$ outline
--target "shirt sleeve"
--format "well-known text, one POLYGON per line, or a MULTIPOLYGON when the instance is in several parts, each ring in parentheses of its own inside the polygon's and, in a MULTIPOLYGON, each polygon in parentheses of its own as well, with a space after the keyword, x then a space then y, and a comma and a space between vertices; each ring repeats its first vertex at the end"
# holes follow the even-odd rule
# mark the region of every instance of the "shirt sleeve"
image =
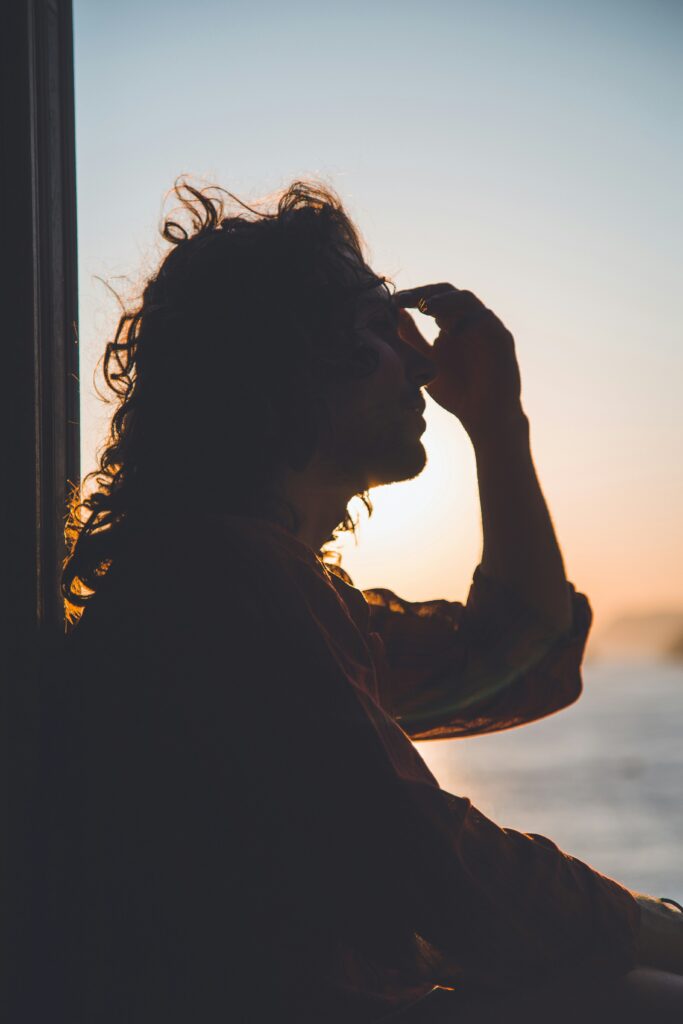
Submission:
POLYGON ((504 730, 541 718, 573 703, 582 692, 581 666, 593 614, 587 598, 568 582, 573 614, 572 626, 564 634, 550 633, 537 614, 508 587, 489 577, 477 565, 466 603, 443 600, 410 603, 383 587, 362 591, 370 608, 370 629, 380 635, 384 654, 378 671, 381 702, 412 738, 418 740, 468 736, 504 730))
POLYGON ((589 978, 624 973, 636 965, 640 909, 631 891, 558 847, 550 838, 497 826, 466 799, 426 786, 413 793, 434 847, 446 860, 450 854, 452 890, 446 880, 442 895, 447 912, 457 915, 459 925, 444 941, 444 970, 436 983, 457 988, 459 983, 476 988, 505 990, 538 985, 540 976, 546 981, 580 975, 589 978))

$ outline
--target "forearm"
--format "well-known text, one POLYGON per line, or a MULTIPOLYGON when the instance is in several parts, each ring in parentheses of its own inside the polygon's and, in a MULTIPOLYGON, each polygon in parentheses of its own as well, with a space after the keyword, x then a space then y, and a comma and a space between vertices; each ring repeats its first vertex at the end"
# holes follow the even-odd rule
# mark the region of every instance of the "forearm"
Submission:
POLYGON ((535 470, 530 450, 529 421, 520 408, 519 416, 506 425, 491 431, 486 435, 472 437, 477 469, 483 533, 483 549, 481 568, 486 575, 514 589, 517 594, 546 620, 550 629, 564 632, 571 624, 571 604, 562 557, 550 517, 535 470))
MULTIPOLYGON (((453 885, 446 888, 454 893, 461 910, 453 915, 453 940, 449 947, 459 951, 450 966, 458 967, 458 959, 476 981, 480 969, 484 974, 481 981, 499 983, 503 987, 558 972, 570 975, 577 970, 592 969, 597 975, 627 972, 635 966, 640 914, 632 893, 614 880, 600 874, 590 866, 562 850, 549 838, 500 827, 472 805, 464 811, 460 799, 440 790, 439 800, 447 806, 450 826, 453 843, 453 885)), ((446 896, 445 911, 450 910, 446 896)))

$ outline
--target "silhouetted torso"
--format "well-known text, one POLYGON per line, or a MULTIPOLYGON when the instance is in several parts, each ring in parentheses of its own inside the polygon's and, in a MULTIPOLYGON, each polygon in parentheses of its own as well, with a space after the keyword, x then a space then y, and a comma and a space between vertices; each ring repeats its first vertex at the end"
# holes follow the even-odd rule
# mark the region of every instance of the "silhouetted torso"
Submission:
MULTIPOLYGON (((632 956, 636 915, 630 895, 544 840, 498 829, 465 800, 442 791, 406 735, 378 701, 390 693, 388 660, 360 592, 327 574, 310 550, 277 528, 229 517, 223 524, 209 519, 191 535, 170 524, 140 533, 101 588, 45 677, 44 771, 48 835, 41 1001, 65 1011, 49 1020, 115 1022, 221 1020, 371 1021, 436 984, 439 974, 410 966, 417 932, 421 945, 448 955, 447 980, 501 984, 604 957, 603 969, 622 969, 632 956), (522 927, 518 910, 526 898, 522 927)), ((591 617, 577 620, 576 635, 545 662, 569 701, 591 617)), ((499 700, 499 707, 543 691, 531 671, 499 700)), ((446 616, 442 625, 454 666, 465 664, 446 616)), ((491 701, 472 715, 481 732, 491 727, 491 701)))

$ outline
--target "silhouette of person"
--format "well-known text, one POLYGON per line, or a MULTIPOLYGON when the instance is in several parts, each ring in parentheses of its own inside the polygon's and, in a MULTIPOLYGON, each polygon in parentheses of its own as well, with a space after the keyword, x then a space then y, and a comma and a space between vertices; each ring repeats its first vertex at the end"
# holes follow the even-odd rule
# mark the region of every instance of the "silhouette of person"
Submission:
POLYGON ((474 294, 443 282, 397 292, 365 260, 360 237, 334 191, 312 182, 293 182, 270 211, 254 209, 221 191, 176 186, 182 210, 163 225, 170 248, 106 349, 103 370, 118 400, 97 472, 72 507, 64 587, 70 631, 49 661, 44 721, 45 863, 40 983, 33 996, 50 1008, 45 1019, 94 1022, 255 1021, 340 1022, 519 1019, 599 1019, 637 1005, 653 1019, 682 1006, 683 916, 674 906, 629 890, 540 836, 498 827, 466 799, 442 790, 410 740, 469 736, 519 726, 565 707, 581 695, 581 663, 592 618, 589 601, 570 584, 534 468, 512 334, 474 294), (354 525, 347 503, 380 485, 413 478, 424 469, 425 394, 460 420, 475 448, 485 546, 466 601, 408 601, 384 587, 360 591, 325 546, 354 525), (434 318, 441 332, 430 346, 407 310, 416 306, 434 318))

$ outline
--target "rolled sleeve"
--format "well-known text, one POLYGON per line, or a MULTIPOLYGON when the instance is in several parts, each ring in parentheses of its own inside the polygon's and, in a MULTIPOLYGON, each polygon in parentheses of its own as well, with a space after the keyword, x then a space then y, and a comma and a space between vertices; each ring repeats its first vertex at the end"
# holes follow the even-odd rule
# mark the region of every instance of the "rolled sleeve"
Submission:
POLYGON ((486 576, 477 565, 466 603, 440 601, 406 602, 387 591, 364 591, 373 613, 373 624, 382 635, 386 654, 382 690, 396 720, 411 737, 418 740, 466 736, 504 730, 542 718, 575 702, 582 690, 581 666, 593 615, 588 599, 569 582, 573 622, 568 630, 560 634, 549 631, 539 616, 510 588, 486 576))

